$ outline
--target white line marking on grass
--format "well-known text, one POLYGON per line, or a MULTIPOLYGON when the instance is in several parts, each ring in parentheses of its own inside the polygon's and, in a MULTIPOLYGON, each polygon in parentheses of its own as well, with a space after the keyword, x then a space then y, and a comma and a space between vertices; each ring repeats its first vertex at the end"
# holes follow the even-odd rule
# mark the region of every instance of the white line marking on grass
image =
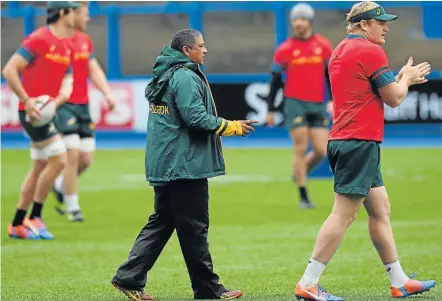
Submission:
POLYGON ((417 174, 412 177, 412 181, 417 182, 421 182, 425 181, 425 177, 423 175, 417 174))
POLYGON ((143 174, 124 174, 120 176, 121 181, 134 182, 145 182, 145 175, 143 174))
MULTIPOLYGON (((265 175, 256 175, 238 174, 236 175, 225 175, 212 178, 209 178, 209 182, 226 184, 233 183, 258 183, 279 182, 289 182, 289 177, 283 179, 265 175)), ((136 174, 123 174, 120 179, 123 181, 132 182, 139 182, 144 181, 145 177, 144 175, 136 174)))
POLYGON ((104 186, 100 185, 90 186, 80 187, 80 192, 83 191, 89 192, 106 191, 128 190, 130 190, 143 189, 147 187, 152 187, 147 184, 145 185, 139 185, 141 184, 134 185, 122 184, 124 185, 119 184, 117 185, 113 184, 108 186, 104 186))
POLYGON ((273 182, 281 182, 281 180, 271 176, 261 175, 223 175, 225 176, 221 176, 209 179, 210 182, 219 183, 255 183, 260 182, 258 183, 273 182))
POLYGON ((387 176, 394 177, 395 175, 395 170, 390 168, 385 170, 385 175, 387 176))
MULTIPOLYGON (((129 190, 152 188, 145 179, 145 174, 122 174, 120 177, 118 182, 111 182, 108 184, 80 186, 79 192, 93 192, 106 191, 129 190)), ((236 175, 227 175, 210 178, 209 181, 214 184, 220 184, 245 183, 259 183, 282 182, 288 182, 290 178, 279 178, 263 175, 255 175, 240 174, 236 175)), ((2 192, 1 196, 7 196, 20 193, 18 189, 17 191, 2 192)))
MULTIPOLYGON (((145 174, 122 174, 118 182, 111 182, 105 185, 96 185, 80 186, 79 192, 117 191, 120 190, 132 190, 149 188, 152 189, 152 188, 145 179, 145 174)), ((227 185, 225 184, 242 183, 259 183, 282 182, 288 182, 290 178, 279 178, 263 175, 252 175, 227 175, 210 178, 209 181, 215 185, 220 184, 227 185)), ((1 196, 7 196, 20 193, 17 189, 16 191, 2 192, 1 196)))
MULTIPOLYGON (((138 190, 148 188, 153 188, 146 183, 144 186, 141 181, 140 183, 136 183, 136 185, 132 185, 125 183, 121 183, 117 184, 113 183, 105 186, 105 185, 80 186, 79 191, 79 193, 84 192, 92 192, 109 191, 130 190, 138 190)), ((21 192, 18 189, 17 191, 13 191, 3 192, 1 194, 2 197, 6 197, 12 195, 17 195, 21 192)), ((52 193, 51 191, 50 194, 52 193)))

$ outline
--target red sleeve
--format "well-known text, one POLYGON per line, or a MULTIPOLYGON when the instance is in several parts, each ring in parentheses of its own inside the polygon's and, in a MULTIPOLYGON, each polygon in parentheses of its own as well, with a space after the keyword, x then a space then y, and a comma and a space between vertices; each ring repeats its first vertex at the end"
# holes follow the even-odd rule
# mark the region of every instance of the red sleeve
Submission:
POLYGON ((376 72, 382 70, 380 69, 386 70, 390 70, 387 56, 384 51, 381 47, 376 45, 375 47, 371 47, 364 52, 361 60, 363 68, 365 72, 369 78, 373 76, 376 72))
POLYGON ((289 46, 286 43, 282 43, 277 49, 275 53, 273 58, 274 62, 275 63, 283 67, 287 67, 288 62, 290 58, 290 50, 289 46))

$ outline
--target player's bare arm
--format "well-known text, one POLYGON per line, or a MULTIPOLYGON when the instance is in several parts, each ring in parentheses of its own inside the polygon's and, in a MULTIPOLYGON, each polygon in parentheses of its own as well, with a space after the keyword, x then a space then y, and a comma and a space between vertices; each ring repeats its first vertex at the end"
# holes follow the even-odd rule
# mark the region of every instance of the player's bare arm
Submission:
POLYGON ((71 94, 72 94, 73 88, 73 78, 72 73, 68 73, 63 78, 59 93, 55 99, 56 106, 57 108, 59 107, 69 99, 71 94))
POLYGON ((425 83, 427 80, 425 77, 431 72, 431 68, 430 63, 426 62, 413 66, 413 59, 414 58, 410 57, 406 65, 404 66, 396 77, 396 82, 393 82, 379 89, 379 91, 382 101, 392 108, 399 106, 404 100, 408 92, 408 88, 412 85, 425 83))
POLYGON ((25 105, 25 110, 30 117, 31 121, 40 118, 40 113, 35 107, 35 98, 30 98, 24 88, 21 82, 20 77, 21 72, 29 63, 24 57, 19 54, 15 53, 10 59, 5 66, 2 73, 6 80, 9 86, 18 97, 21 102, 25 105))
POLYGON ((90 60, 89 65, 89 71, 90 77, 93 83, 101 92, 104 96, 106 100, 108 107, 112 110, 114 109, 115 105, 116 102, 114 97, 111 93, 111 90, 106 78, 106 77, 101 67, 98 62, 98 61, 94 58, 90 60))

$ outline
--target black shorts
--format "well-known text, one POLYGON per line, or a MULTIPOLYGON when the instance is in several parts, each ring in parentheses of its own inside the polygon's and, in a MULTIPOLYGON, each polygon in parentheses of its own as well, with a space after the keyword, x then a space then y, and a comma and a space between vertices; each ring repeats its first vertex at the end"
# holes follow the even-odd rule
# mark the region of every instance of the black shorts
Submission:
POLYGON ((39 127, 34 127, 30 122, 26 121, 26 112, 24 111, 19 111, 19 119, 22 126, 27 135, 29 136, 32 142, 40 142, 48 139, 51 138, 59 133, 53 121, 43 126, 39 127))

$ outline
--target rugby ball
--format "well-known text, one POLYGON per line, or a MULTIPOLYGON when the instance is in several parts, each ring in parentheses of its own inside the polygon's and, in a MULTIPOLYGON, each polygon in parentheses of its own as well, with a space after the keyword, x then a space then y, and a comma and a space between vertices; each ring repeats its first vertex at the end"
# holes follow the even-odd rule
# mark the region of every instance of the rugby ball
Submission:
MULTIPOLYGON (((35 104, 36 109, 40 112, 40 119, 32 122, 32 126, 37 127, 41 127, 49 123, 53 120, 56 110, 56 106, 55 102, 53 98, 47 95, 42 95, 38 97, 35 103, 35 104)), ((29 122, 30 120, 28 116, 26 116, 27 121, 29 122)))

